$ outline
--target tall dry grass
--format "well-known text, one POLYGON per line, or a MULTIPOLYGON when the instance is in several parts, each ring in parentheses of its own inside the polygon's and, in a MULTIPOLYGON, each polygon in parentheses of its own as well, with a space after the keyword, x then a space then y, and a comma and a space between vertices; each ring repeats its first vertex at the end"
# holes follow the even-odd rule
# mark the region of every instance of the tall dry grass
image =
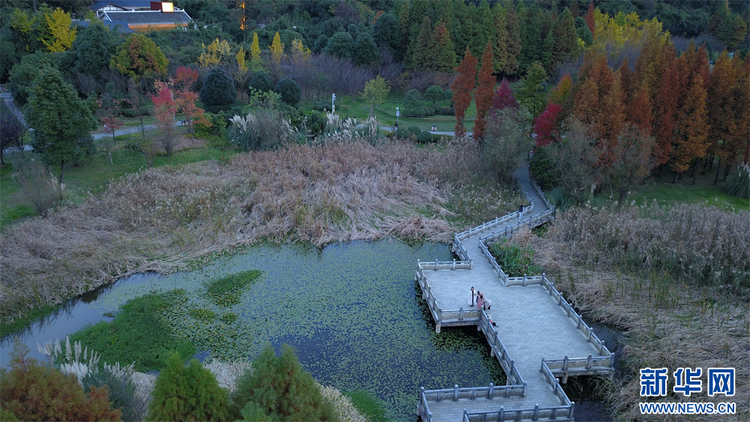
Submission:
MULTIPOLYGON (((705 372, 708 367, 736 367, 736 396, 707 398, 705 377, 703 394, 691 398, 670 394, 666 401, 695 401, 736 402, 740 421, 750 417, 750 309, 746 299, 735 294, 747 274, 750 227, 748 212, 738 213, 692 205, 663 209, 655 207, 576 208, 560 213, 543 238, 530 235, 518 236, 517 241, 534 246, 537 260, 576 306, 593 319, 621 327, 625 335, 622 373, 617 377, 609 399, 620 420, 643 420, 638 407, 640 387, 639 370, 646 367, 667 367, 671 372, 680 367, 702 367, 705 372)), ((703 415, 690 420, 712 420, 712 416, 703 415)), ((649 417, 649 420, 674 420, 669 418, 649 417)))
MULTIPOLYGON (((262 240, 285 242, 305 241, 320 246, 333 242, 359 239, 374 240, 389 236, 445 241, 460 227, 450 224, 458 219, 447 207, 480 180, 486 179, 475 142, 460 140, 434 148, 419 148, 407 142, 393 142, 375 146, 338 135, 319 146, 294 145, 278 150, 236 155, 226 166, 211 162, 177 168, 149 169, 111 183, 107 190, 77 206, 52 212, 46 219, 28 219, 8 228, 0 237, 0 316, 9 320, 40 304, 58 303, 134 272, 153 271, 164 273, 185 268, 192 260, 262 240)), ((490 201, 500 214, 511 210, 517 201, 515 196, 487 183, 497 196, 490 201)), ((487 200, 461 206, 470 211, 485 207, 487 200)))

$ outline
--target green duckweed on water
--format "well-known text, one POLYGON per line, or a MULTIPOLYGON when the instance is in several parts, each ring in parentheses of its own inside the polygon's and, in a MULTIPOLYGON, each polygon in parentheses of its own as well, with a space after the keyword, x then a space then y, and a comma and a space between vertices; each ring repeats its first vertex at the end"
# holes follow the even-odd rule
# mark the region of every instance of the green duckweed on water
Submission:
MULTIPOLYGON (((98 300, 103 308, 112 309, 146 292, 156 295, 168 292, 169 306, 162 313, 168 331, 178 339, 187 339, 199 350, 221 360, 252 359, 260 353, 266 341, 278 348, 285 343, 294 347, 302 364, 320 383, 346 391, 366 390, 376 394, 385 406, 385 417, 395 421, 415 419, 419 388, 432 389, 505 383, 505 379, 499 364, 489 356, 489 346, 475 327, 445 329, 437 333, 414 279, 417 260, 451 259, 448 245, 427 243, 410 246, 398 241, 378 241, 330 245, 322 250, 305 246, 256 246, 234 256, 225 256, 198 270, 163 277, 155 276, 142 283, 117 286, 98 300), (215 302, 207 293, 207 286, 224 277, 253 271, 260 271, 252 282, 240 290, 237 302, 215 302)), ((104 345, 98 343, 89 347, 104 353, 104 345)))

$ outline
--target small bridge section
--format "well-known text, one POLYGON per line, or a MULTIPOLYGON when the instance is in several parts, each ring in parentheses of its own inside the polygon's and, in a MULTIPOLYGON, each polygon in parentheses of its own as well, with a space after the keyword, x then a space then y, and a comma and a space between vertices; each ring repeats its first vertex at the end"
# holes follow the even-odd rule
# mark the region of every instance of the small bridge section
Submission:
POLYGON ((560 387, 559 378, 566 382, 569 376, 613 373, 613 355, 545 275, 508 277, 490 255, 488 245, 500 238, 509 236, 522 227, 536 227, 554 218, 554 208, 550 207, 538 187, 530 181, 527 168, 522 168, 515 174, 531 203, 524 214, 515 212, 455 235, 452 248, 460 260, 419 262, 415 275, 439 332, 445 327, 475 325, 484 335, 507 376, 507 385, 460 388, 456 384, 451 388, 436 390, 421 390, 420 395, 419 415, 423 421, 474 421, 573 420, 574 405, 560 387), (471 287, 482 292, 492 303, 490 310, 479 310, 469 304, 471 287))

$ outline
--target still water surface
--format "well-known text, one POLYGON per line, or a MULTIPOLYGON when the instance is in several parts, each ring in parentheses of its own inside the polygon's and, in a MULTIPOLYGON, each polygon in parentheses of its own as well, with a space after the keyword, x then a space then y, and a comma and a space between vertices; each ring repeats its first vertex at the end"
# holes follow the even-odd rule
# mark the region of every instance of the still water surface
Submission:
MULTIPOLYGON (((97 293, 73 300, 60 312, 43 323, 33 324, 22 337, 37 358, 36 344, 73 333, 88 324, 110 319, 105 314, 116 312, 120 305, 143 294, 185 289, 187 299, 182 317, 172 322, 178 335, 190 338, 199 348, 220 359, 253 359, 268 342, 278 348, 285 343, 294 346, 303 365, 322 384, 345 390, 367 389, 385 402, 390 420, 415 420, 419 386, 431 389, 481 385, 504 382, 498 375, 501 370, 495 360, 489 357, 489 347, 475 328, 445 330, 437 335, 413 280, 417 260, 452 259, 448 245, 427 243, 412 247, 398 241, 386 240, 377 242, 357 242, 330 245, 322 250, 300 246, 255 246, 235 255, 223 257, 198 270, 169 275, 139 274, 121 280, 97 293), (257 268, 265 273, 243 293, 241 303, 223 310, 205 298, 206 284, 217 277, 257 268), (239 318, 229 325, 217 320, 209 322, 193 319, 186 310, 196 308, 211 310, 219 315, 234 311, 239 318)), ((0 345, 0 363, 6 365, 13 340, 5 338, 0 345)))

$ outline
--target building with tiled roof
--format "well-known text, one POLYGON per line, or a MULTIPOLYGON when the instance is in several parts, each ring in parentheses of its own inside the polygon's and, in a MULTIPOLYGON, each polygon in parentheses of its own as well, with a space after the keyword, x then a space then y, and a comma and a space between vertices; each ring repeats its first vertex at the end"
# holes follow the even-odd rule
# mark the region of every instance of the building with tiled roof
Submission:
POLYGON ((147 32, 177 28, 186 28, 192 19, 184 10, 174 7, 172 2, 128 0, 110 0, 94 2, 91 7, 105 24, 109 22, 124 23, 131 31, 147 32))

